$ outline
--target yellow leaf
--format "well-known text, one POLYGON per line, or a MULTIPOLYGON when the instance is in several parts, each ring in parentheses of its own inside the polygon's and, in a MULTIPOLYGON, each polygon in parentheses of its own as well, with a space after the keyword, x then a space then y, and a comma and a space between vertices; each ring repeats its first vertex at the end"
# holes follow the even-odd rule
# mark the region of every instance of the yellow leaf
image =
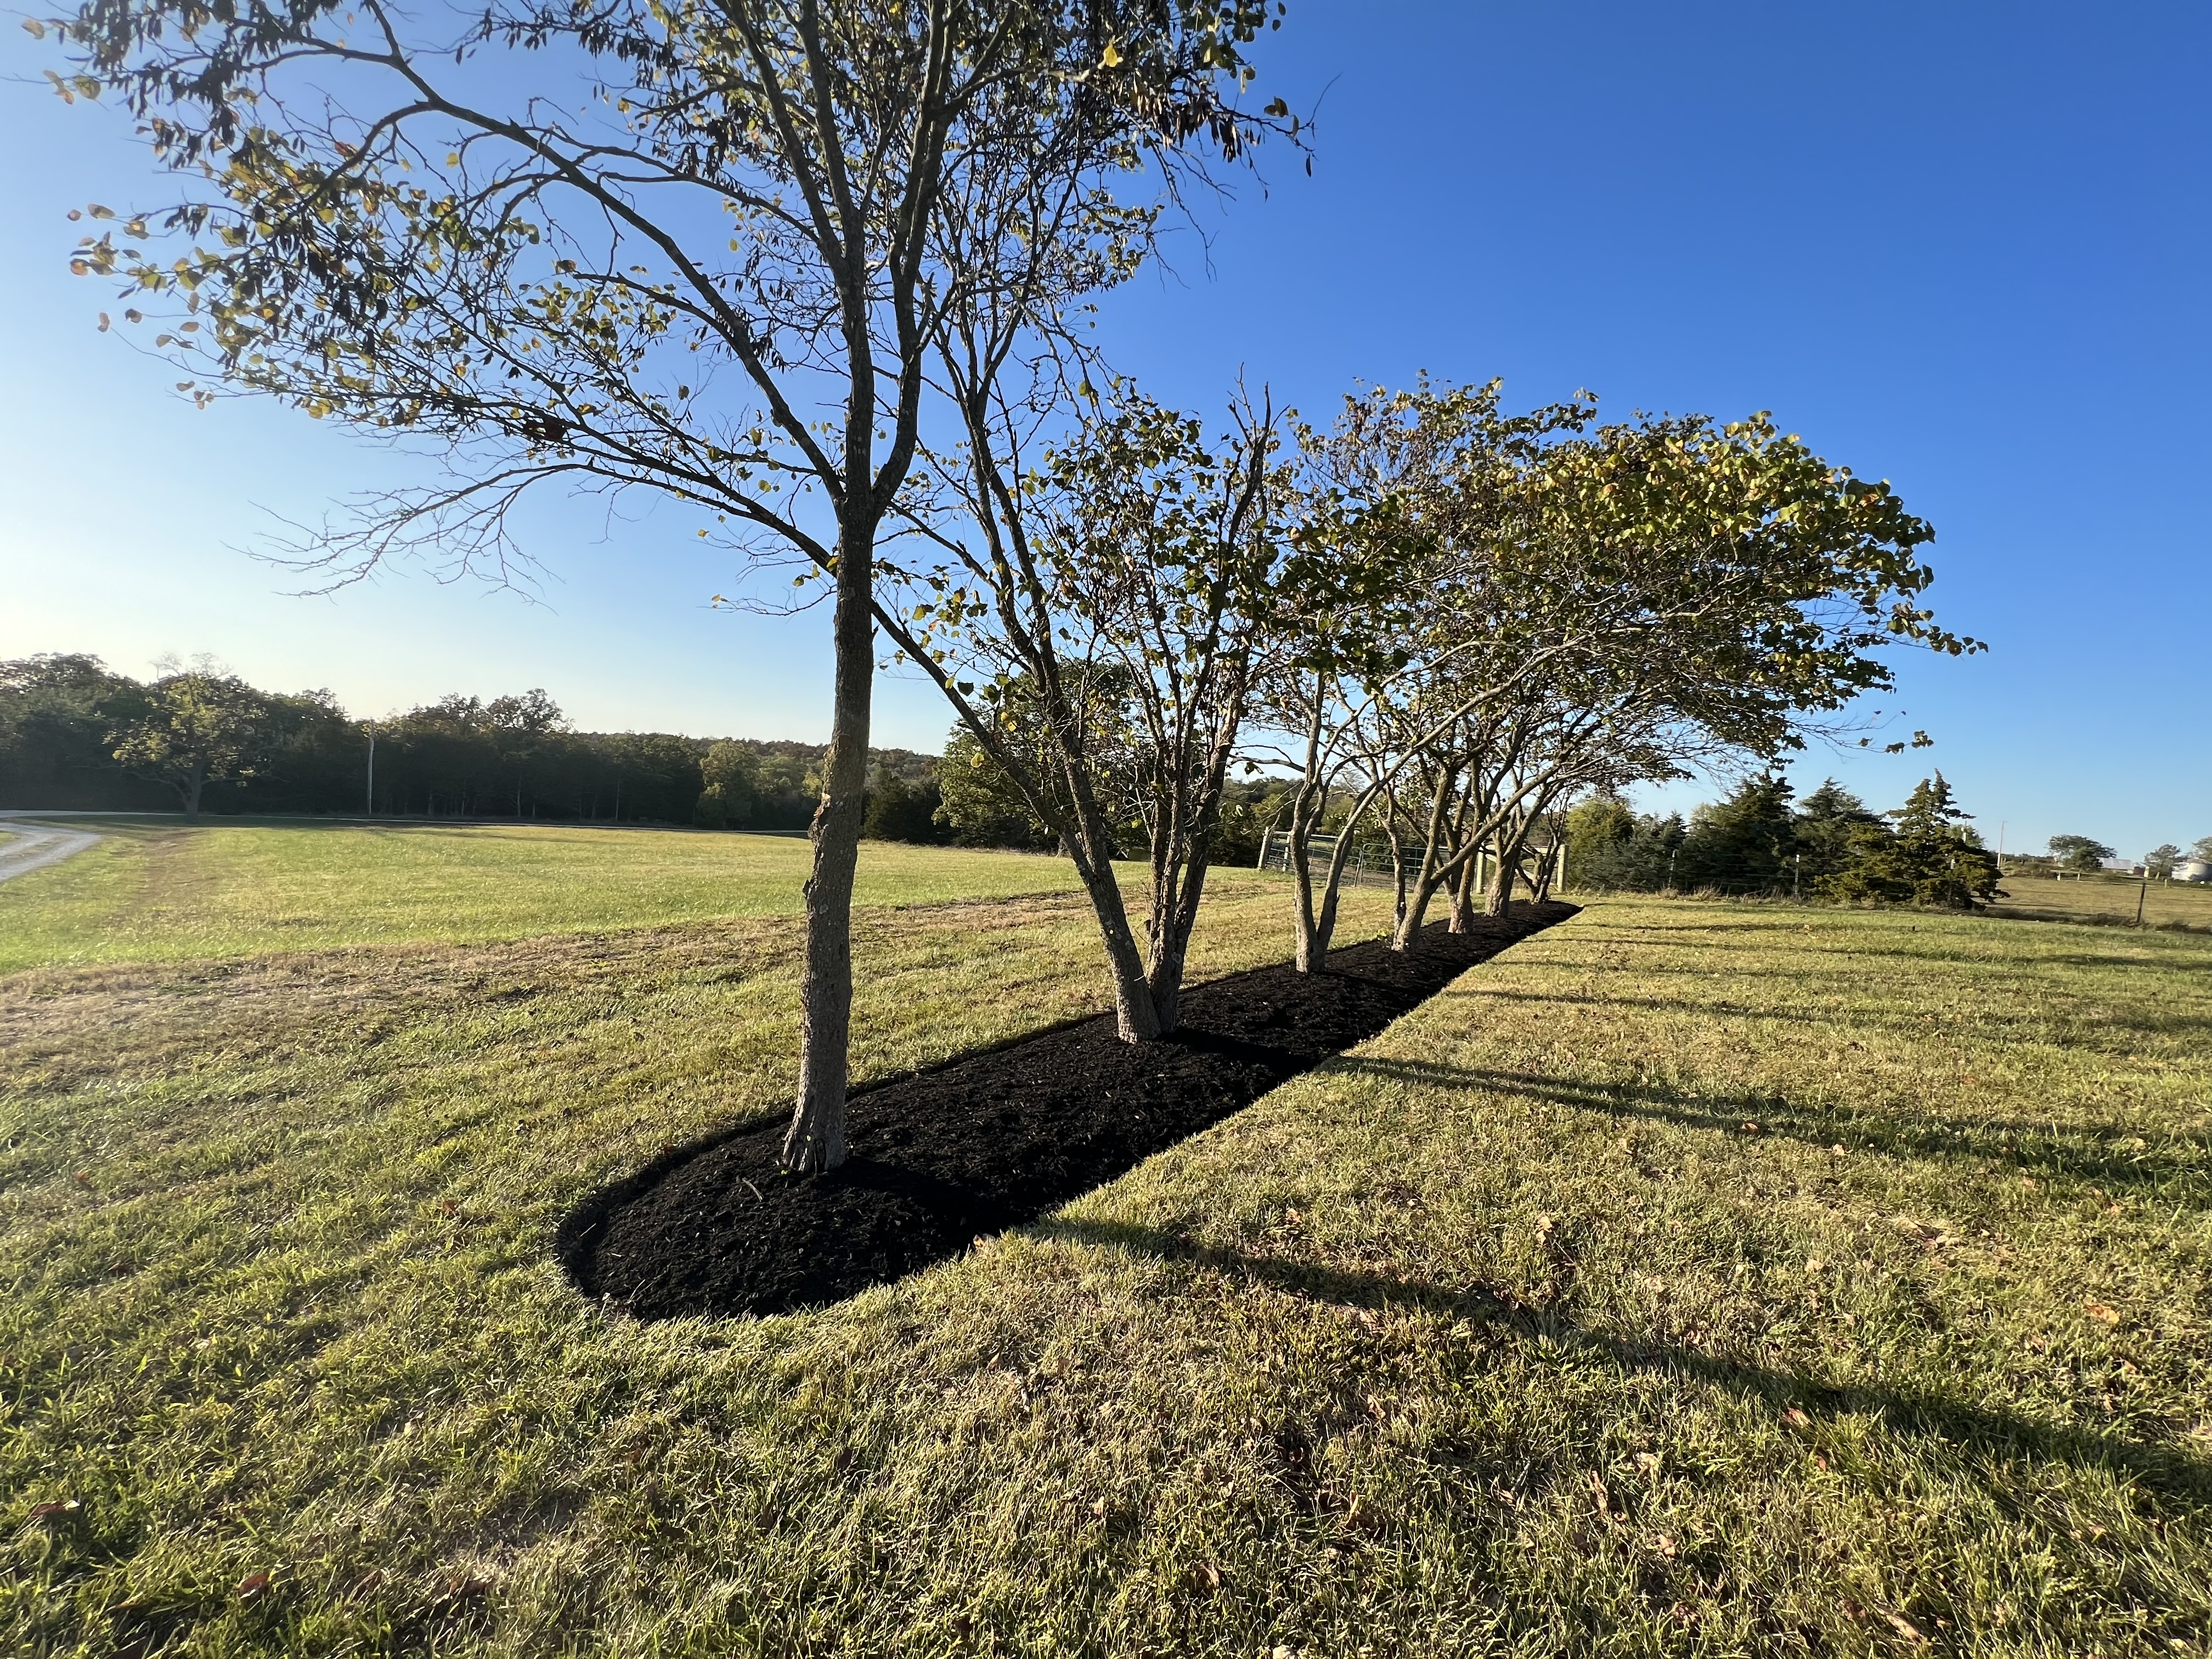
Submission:
POLYGON ((1102 63, 1104 67, 1110 68, 1117 66, 1122 60, 1121 55, 1115 45, 1109 42, 1106 47, 1102 58, 1102 63))

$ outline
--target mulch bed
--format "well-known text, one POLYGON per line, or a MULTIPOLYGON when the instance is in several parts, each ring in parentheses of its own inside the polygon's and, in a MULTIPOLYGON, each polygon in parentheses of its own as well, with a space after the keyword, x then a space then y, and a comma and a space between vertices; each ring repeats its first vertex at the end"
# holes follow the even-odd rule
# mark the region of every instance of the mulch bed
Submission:
POLYGON ((778 1169, 784 1122, 759 1125, 671 1152, 631 1177, 589 1196, 559 1227, 556 1251, 578 1289, 647 1318, 775 1313, 833 1302, 958 1254, 977 1238, 1030 1220, 1231 1115, 1270 1090, 1370 1036, 1442 989, 1467 968, 1574 914, 1576 906, 1516 904, 1507 919, 1478 919, 1474 932, 1455 935, 1434 924, 1403 954, 1376 940, 1333 951, 1324 975, 1301 976, 1286 963, 1185 989, 1181 1030, 1171 1038, 1144 1046, 1119 1042, 1111 1014, 1093 1018, 856 1091, 851 1097, 848 1162, 829 1174, 791 1176, 778 1169))

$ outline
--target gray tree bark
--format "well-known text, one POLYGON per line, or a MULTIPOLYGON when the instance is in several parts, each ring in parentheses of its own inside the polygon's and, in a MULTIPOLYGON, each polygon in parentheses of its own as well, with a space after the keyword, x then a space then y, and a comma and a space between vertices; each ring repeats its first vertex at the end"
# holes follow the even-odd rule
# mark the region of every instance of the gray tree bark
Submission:
POLYGON ((783 1149, 784 1166, 796 1172, 835 1170, 846 1158, 846 1109, 853 983, 850 938, 852 895, 865 808, 874 660, 872 532, 854 525, 841 532, 836 576, 833 721, 822 798, 811 825, 812 869, 804 889, 807 945, 803 976, 799 1092, 783 1149))

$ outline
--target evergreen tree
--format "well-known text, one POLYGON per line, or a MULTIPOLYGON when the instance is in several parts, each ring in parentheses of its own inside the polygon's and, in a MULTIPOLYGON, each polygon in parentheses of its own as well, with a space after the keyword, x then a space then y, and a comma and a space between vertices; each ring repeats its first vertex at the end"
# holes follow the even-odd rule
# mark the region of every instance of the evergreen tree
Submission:
POLYGON ((1799 802, 1795 825, 1796 852, 1802 860, 1801 870, 1802 882, 1809 886, 1848 867, 1853 860, 1853 836, 1866 827, 1884 828, 1881 819, 1832 777, 1799 802))
POLYGON ((1775 775, 1748 780, 1723 801, 1698 808, 1680 850, 1675 884, 1685 890, 1711 888, 1727 893, 1768 892, 1789 889, 1796 846, 1796 822, 1790 809, 1791 787, 1784 777, 1775 775))
POLYGON ((1984 905, 1997 895, 2000 873, 1996 860, 1966 821, 1971 817, 1957 807, 1950 786, 1939 772, 1917 785, 1905 807, 1891 814, 1897 821, 1893 830, 1873 825, 1858 825, 1852 836, 1853 861, 1843 871, 1823 878, 1820 890, 1826 896, 1849 902, 1911 902, 1926 907, 1970 909, 1984 905))
POLYGON ((870 793, 864 825, 865 838, 927 845, 939 843, 945 836, 935 817, 941 802, 941 791, 934 779, 914 782, 894 775, 882 776, 870 793))
POLYGON ((1672 884, 1677 855, 1687 835, 1680 816, 1637 815, 1618 797, 1600 794, 1581 803, 1567 815, 1568 885, 1579 890, 1656 891, 1672 884))

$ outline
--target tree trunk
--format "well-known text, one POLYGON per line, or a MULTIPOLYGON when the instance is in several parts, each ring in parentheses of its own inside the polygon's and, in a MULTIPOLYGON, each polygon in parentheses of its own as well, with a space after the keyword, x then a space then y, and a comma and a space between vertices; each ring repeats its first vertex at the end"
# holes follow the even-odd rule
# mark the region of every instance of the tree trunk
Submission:
POLYGON ((1466 860, 1455 884, 1449 930, 1451 933, 1462 934, 1472 932, 1475 915, 1474 896, 1479 860, 1471 857, 1466 860))
POLYGON ((1310 838, 1314 823, 1326 812, 1328 791, 1321 776, 1322 724, 1325 712, 1325 682, 1316 674, 1313 700, 1309 708, 1304 766, 1292 805, 1288 836, 1288 862, 1294 878, 1295 966, 1301 974, 1319 972, 1326 961, 1328 933, 1316 909, 1310 863, 1310 838))
POLYGON ((1310 864, 1310 822, 1294 844, 1292 854, 1303 872, 1297 919, 1299 930, 1297 965, 1299 972, 1314 973, 1323 970, 1339 910, 1342 880, 1354 851, 1356 831, 1380 793, 1370 789, 1356 799, 1337 837, 1328 867, 1317 915, 1312 908, 1310 864))
POLYGON ((1522 842, 1516 841, 1501 847, 1497 851, 1497 871, 1486 899, 1486 914, 1492 918, 1502 918, 1509 913, 1521 855, 1523 849, 1522 842))
POLYGON ((1408 905, 1407 872, 1402 834, 1395 811, 1390 814, 1386 828, 1392 858, 1394 883, 1393 937, 1403 925, 1408 905))
POLYGON ((830 750, 824 761, 823 793, 811 828, 813 867, 804 890, 807 940, 803 973, 799 1096, 782 1152, 785 1168, 796 1172, 834 1170, 846 1159, 846 1099, 853 981, 850 942, 851 902, 865 804, 874 649, 872 614, 872 527, 842 526, 837 565, 833 718, 830 750))
POLYGON ((1203 824, 1196 845, 1184 866, 1178 902, 1155 932, 1152 955, 1146 978, 1159 1032, 1166 1035, 1178 1029, 1180 994, 1189 944, 1210 864, 1209 842, 1213 826, 1208 821, 1203 824))
POLYGON ((185 813, 188 822, 197 823, 200 818, 202 793, 205 779, 205 767, 195 766, 191 773, 187 789, 184 792, 185 813))
POLYGON ((1126 1042, 1156 1041, 1163 1030, 1141 954, 1128 923, 1126 908, 1109 860, 1081 855, 1074 860, 1101 929, 1115 996, 1117 1034, 1126 1042))
POLYGON ((1288 860, 1293 874, 1295 897, 1295 965, 1299 973, 1318 972, 1325 961, 1327 944, 1319 929, 1310 861, 1310 838, 1294 817, 1292 828, 1289 833, 1288 860))

